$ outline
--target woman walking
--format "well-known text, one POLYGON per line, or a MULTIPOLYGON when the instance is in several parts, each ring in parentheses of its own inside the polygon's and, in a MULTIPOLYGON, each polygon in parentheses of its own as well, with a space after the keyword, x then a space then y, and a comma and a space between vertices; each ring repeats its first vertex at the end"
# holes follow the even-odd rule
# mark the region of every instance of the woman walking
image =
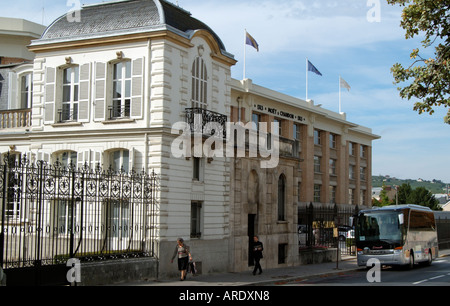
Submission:
POLYGON ((189 246, 187 246, 182 238, 178 238, 177 240, 177 244, 174 251, 171 261, 172 264, 174 259, 178 254, 178 269, 181 273, 181 276, 180 281, 184 281, 186 277, 189 260, 192 260, 192 255, 191 257, 189 246))

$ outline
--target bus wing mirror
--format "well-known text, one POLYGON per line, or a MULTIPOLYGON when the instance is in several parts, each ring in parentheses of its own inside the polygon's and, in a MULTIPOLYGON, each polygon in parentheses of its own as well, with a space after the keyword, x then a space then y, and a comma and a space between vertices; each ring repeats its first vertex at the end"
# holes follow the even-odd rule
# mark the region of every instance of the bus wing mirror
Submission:
POLYGON ((354 217, 349 217, 349 223, 352 228, 354 225, 354 217))
POLYGON ((402 213, 398 215, 399 224, 402 225, 404 222, 404 214, 402 213))

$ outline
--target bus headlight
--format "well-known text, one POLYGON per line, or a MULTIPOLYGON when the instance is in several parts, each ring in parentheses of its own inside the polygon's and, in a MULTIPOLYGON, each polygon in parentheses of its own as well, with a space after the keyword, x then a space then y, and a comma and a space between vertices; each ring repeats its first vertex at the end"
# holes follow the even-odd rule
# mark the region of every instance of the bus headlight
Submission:
POLYGON ((394 255, 398 255, 402 254, 403 248, 402 247, 398 247, 394 249, 394 255))

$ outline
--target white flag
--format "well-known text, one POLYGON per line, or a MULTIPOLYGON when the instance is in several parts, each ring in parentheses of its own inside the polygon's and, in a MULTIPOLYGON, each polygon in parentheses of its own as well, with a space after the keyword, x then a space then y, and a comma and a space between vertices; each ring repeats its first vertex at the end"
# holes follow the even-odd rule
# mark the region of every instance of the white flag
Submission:
POLYGON ((351 88, 349 84, 342 78, 340 78, 340 86, 341 88, 345 88, 348 89, 349 92, 351 88))

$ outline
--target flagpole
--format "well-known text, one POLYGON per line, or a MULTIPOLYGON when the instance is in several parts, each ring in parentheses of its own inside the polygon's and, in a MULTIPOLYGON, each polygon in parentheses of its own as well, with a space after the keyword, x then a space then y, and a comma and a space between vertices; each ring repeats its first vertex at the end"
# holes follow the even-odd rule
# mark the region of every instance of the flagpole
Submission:
POLYGON ((306 58, 306 102, 308 99, 308 58, 306 58))
POLYGON ((246 76, 246 39, 247 35, 246 37, 247 32, 245 28, 244 33, 244 61, 243 66, 244 64, 243 73, 243 80, 245 80, 246 76))
POLYGON ((339 112, 341 115, 341 76, 339 76, 339 112))

